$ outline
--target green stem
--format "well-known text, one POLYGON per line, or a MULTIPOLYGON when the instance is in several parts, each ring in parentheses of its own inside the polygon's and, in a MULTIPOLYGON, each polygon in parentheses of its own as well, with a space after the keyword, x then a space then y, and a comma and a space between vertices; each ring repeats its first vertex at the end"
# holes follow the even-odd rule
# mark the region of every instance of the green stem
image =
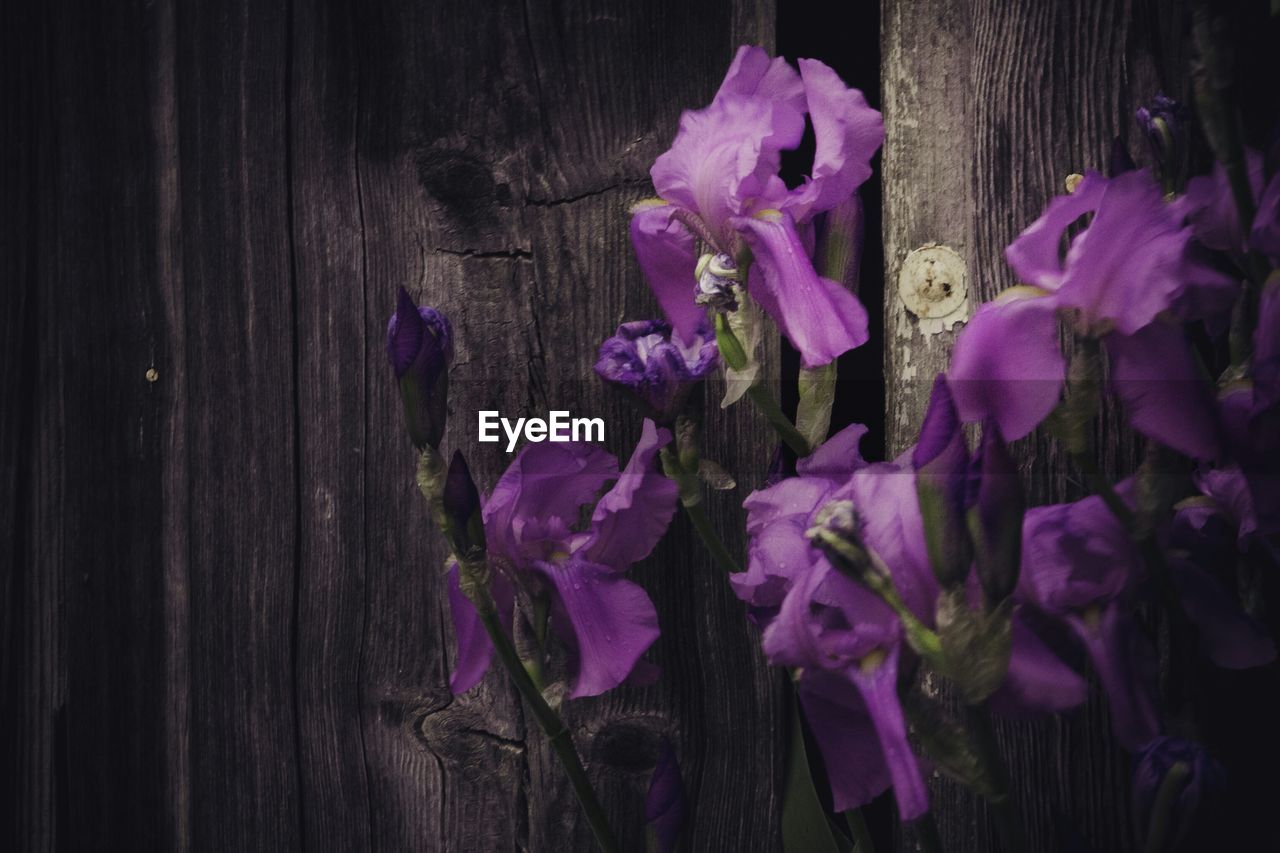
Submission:
POLYGON ((1029 848, 1021 820, 1011 795, 1011 782, 997 743, 988 707, 983 703, 979 705, 965 705, 965 721, 973 743, 983 763, 989 787, 995 794, 986 799, 992 810, 998 832, 1007 853, 1019 853, 1029 848))
POLYGON ((618 844, 570 737, 570 732, 560 716, 549 706, 531 678, 512 643, 501 628, 492 599, 485 595, 476 605, 481 621, 497 652, 500 660, 529 706, 540 727, 546 735, 565 770, 600 847, 606 853, 617 853, 618 844))
POLYGON ((740 573, 742 570, 714 529, 702 503, 700 499, 692 503, 686 503, 682 501, 682 505, 705 547, 717 564, 725 571, 729 573, 740 573))
POLYGON ((875 853, 874 843, 864 817, 860 809, 855 808, 844 812, 844 817, 854 844, 854 853, 875 853))
POLYGON ((1168 840, 1172 813, 1179 797, 1189 781, 1190 769, 1186 763, 1178 761, 1171 766, 1162 779, 1153 802, 1144 853, 1162 853, 1168 840))
POLYGON ((803 458, 811 453, 809 442, 782 411, 778 401, 766 385, 758 383, 748 388, 747 395, 771 424, 783 442, 799 457, 803 458))

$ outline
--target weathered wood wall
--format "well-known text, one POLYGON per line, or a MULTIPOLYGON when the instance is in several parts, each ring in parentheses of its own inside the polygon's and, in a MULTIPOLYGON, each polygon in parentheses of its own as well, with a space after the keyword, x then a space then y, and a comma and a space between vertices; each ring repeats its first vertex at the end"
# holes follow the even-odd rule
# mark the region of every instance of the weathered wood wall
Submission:
MULTIPOLYGON (((1107 170, 1113 137, 1122 137, 1141 165, 1150 159, 1133 116, 1135 109, 1162 92, 1190 104, 1191 3, 1180 0, 1102 0, 1078 3, 1012 2, 991 0, 882 0, 882 93, 887 139, 883 154, 887 451, 894 456, 914 442, 935 374, 946 369, 952 343, 963 326, 923 329, 897 296, 899 270, 908 252, 932 242, 957 251, 966 268, 970 311, 1016 282, 1004 259, 1004 247, 1040 214, 1070 173, 1107 170)), ((1067 717, 1030 723, 1002 723, 999 732, 1034 850, 1128 851, 1135 845, 1129 811, 1130 759, 1112 739, 1106 702, 1095 684, 1086 707, 1067 717)), ((1277 758, 1273 727, 1257 709, 1275 693, 1275 670, 1232 673, 1205 667, 1189 691, 1200 736, 1233 773, 1233 804, 1222 849, 1274 850, 1280 839, 1258 812, 1277 789, 1267 764, 1277 758)), ((1273 53, 1277 28, 1263 2, 1209 4, 1232 25, 1223 36, 1236 43, 1238 90, 1262 134, 1276 115, 1275 75, 1258 64, 1273 53)), ((993 827, 978 800, 944 779, 931 781, 932 799, 947 850, 996 850, 993 827)), ((1016 445, 1035 504, 1077 499, 1084 494, 1081 477, 1042 430, 1016 445)), ((1111 473, 1130 473, 1139 461, 1137 442, 1121 439, 1116 413, 1110 412, 1098 432, 1099 462, 1111 473)), ((1196 167, 1207 170, 1207 154, 1201 142, 1196 167)))
MULTIPOLYGON (((436 541, 413 485, 414 458, 384 354, 385 323, 400 285, 452 316, 458 348, 447 446, 467 449, 479 480, 491 485, 509 457, 474 440, 477 408, 524 415, 560 408, 607 418, 610 449, 627 453, 639 421, 593 379, 595 348, 619 321, 656 313, 626 240, 627 206, 650 193, 646 169, 671 140, 681 107, 708 102, 739 42, 771 44, 774 12, 769 0, 689 2, 186 2, 115 2, 8 6, 0 29, 4 117, 0 393, 0 549, 0 850, 579 849, 591 843, 560 769, 500 674, 461 698, 446 687, 453 646, 436 541)), ((660 735, 674 739, 694 807, 689 849, 761 849, 775 845, 781 753, 779 675, 767 670, 740 607, 679 518, 676 535, 634 573, 653 594, 666 634, 649 656, 665 670, 661 684, 571 703, 570 724, 628 849, 641 849, 642 797, 660 735)), ((774 442, 745 408, 723 418, 709 395, 707 431, 748 490, 774 442)), ((713 507, 722 530, 742 529, 727 496, 713 507)))

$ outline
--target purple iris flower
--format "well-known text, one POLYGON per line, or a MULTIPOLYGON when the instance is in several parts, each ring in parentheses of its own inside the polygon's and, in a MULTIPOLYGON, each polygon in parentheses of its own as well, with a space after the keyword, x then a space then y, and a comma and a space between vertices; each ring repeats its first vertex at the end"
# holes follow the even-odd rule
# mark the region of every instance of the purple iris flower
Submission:
MULTIPOLYGON (((903 600, 921 620, 931 625, 939 588, 931 569, 909 453, 895 463, 866 464, 857 451, 865 427, 855 424, 838 433, 797 465, 797 476, 752 494, 746 502, 750 540, 748 571, 730 579, 736 593, 751 606, 754 617, 765 626, 763 647, 772 664, 801 667, 798 689, 808 722, 825 757, 837 811, 862 805, 892 785, 903 819, 917 818, 929 807, 919 765, 911 751, 896 691, 898 665, 907 654, 898 617, 874 594, 836 570, 804 537, 823 507, 832 500, 851 500, 857 511, 862 538, 884 561, 903 600)), ((1049 652, 1025 626, 1015 619, 1013 656, 1008 679, 992 702, 1001 710, 1063 710, 1084 701, 1085 683, 1049 652)))
POLYGON ((650 174, 662 203, 643 204, 635 208, 630 232, 642 269, 677 334, 687 339, 695 334, 704 312, 694 299, 695 244, 700 239, 706 252, 736 261, 749 249, 753 257, 748 291, 772 318, 800 353, 805 367, 822 365, 867 340, 867 315, 859 300, 840 285, 817 274, 797 228, 848 199, 871 174, 869 162, 883 140, 883 121, 858 90, 847 88, 831 68, 815 60, 799 60, 799 74, 780 58, 772 59, 761 48, 744 46, 739 50, 710 106, 683 114, 672 148, 656 159, 650 174), (800 187, 789 190, 778 174, 782 151, 798 147, 804 134, 806 113, 814 129, 816 144, 812 173, 800 187))
POLYGON ((1066 362, 1059 348, 1058 321, 1065 318, 1077 333, 1102 340, 1110 360, 1110 390, 1122 400, 1133 429, 1200 460, 1214 457, 1220 449, 1210 391, 1180 326, 1169 314, 1185 320, 1192 307, 1220 301, 1207 294, 1223 294, 1233 299, 1239 284, 1202 264, 1188 250, 1190 235, 1147 171, 1139 169, 1108 179, 1090 172, 1072 194, 1053 199, 1045 213, 1006 249, 1008 263, 1027 286, 1015 287, 980 308, 957 341, 949 376, 957 407, 966 423, 992 417, 1007 440, 1024 437, 1056 407, 1065 380, 1066 362), (1092 222, 1072 239, 1064 261, 1058 250, 1067 227, 1091 212, 1092 222))
MULTIPOLYGON (((1063 622, 1081 641, 1110 700, 1115 735, 1128 750, 1141 749, 1160 733, 1161 724, 1150 696, 1142 665, 1142 656, 1150 654, 1135 630, 1132 607, 1146 571, 1132 538, 1099 496, 1094 495, 1077 502, 1037 507, 1027 510, 1023 526, 1023 567, 1016 597, 1063 622)), ((1275 657, 1274 644, 1220 583, 1175 549, 1169 552, 1170 571, 1187 616, 1197 625, 1203 652, 1216 664, 1230 669, 1263 665, 1275 657)), ((1133 482, 1123 481, 1116 490, 1127 499, 1133 482)))
MULTIPOLYGON (((643 588, 621 577, 626 568, 647 556, 664 533, 675 510, 677 486, 658 470, 657 452, 671 440, 670 433, 646 419, 642 435, 625 469, 619 474, 615 456, 586 443, 534 443, 522 448, 484 503, 483 516, 494 598, 505 624, 510 624, 517 589, 532 597, 549 596, 552 628, 567 650, 573 672, 570 697, 597 695, 626 681, 659 633, 655 609, 643 588), (581 508, 590 503, 609 481, 617 481, 596 503, 585 530, 578 522, 581 508)), ((489 667, 493 649, 474 609, 459 589, 459 568, 455 563, 449 573, 449 596, 458 643, 458 662, 450 681, 453 693, 465 692, 477 683, 489 667)))
POLYGON ((446 316, 430 307, 417 306, 404 288, 400 288, 397 307, 387 326, 387 353, 400 388, 411 438, 418 448, 437 447, 443 435, 446 420, 448 367, 453 357, 452 334, 446 316))
POLYGON ((719 357, 715 339, 705 324, 692 335, 687 346, 679 337, 673 337, 671 326, 663 320, 626 322, 619 326, 615 335, 602 342, 595 372, 608 382, 624 389, 638 401, 648 414, 660 423, 670 423, 679 413, 695 382, 703 378, 715 368, 719 357))

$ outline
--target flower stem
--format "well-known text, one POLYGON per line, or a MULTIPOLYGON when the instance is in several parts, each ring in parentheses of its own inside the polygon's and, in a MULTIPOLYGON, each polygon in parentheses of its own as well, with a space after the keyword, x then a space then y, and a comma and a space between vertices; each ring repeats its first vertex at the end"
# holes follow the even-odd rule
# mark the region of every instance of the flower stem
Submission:
POLYGON ((564 767, 574 791, 601 848, 606 853, 617 853, 618 844, 570 737, 570 733, 562 718, 549 706, 531 678, 512 643, 501 628, 496 610, 490 597, 486 596, 476 603, 481 621, 497 652, 500 660, 529 706, 539 725, 548 738, 559 760, 564 767))
POLYGON ((725 571, 729 573, 740 573, 742 570, 714 529, 701 501, 690 504, 682 502, 684 508, 707 550, 718 565, 725 571))
POLYGON ((763 384, 758 383, 748 388, 747 395, 774 428, 783 442, 799 457, 806 457, 812 452, 808 441, 782 411, 777 400, 769 388, 763 384))
POLYGON ((996 824, 997 831, 1007 853, 1019 853, 1028 849, 1027 841, 1020 817, 1011 795, 1011 782, 997 743, 988 707, 983 703, 978 705, 965 705, 965 722, 975 748, 982 760, 988 784, 994 795, 987 798, 996 824))

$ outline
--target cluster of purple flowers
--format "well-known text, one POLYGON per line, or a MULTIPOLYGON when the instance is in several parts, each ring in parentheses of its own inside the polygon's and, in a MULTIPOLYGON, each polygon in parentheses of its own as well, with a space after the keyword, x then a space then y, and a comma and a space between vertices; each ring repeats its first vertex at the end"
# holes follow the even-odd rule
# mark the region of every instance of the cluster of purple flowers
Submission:
MULTIPOLYGON (((1162 175, 1138 169, 1119 148, 1110 177, 1090 172, 1007 246, 1006 259, 1021 283, 979 309, 957 339, 950 371, 938 377, 917 444, 891 462, 867 462, 858 449, 866 427, 849 426, 797 460, 794 473, 746 497, 749 561, 728 580, 761 633, 768 661, 791 669, 803 714, 824 757, 835 809, 855 808, 892 787, 903 820, 915 820, 929 811, 918 740, 912 733, 921 666, 955 683, 966 706, 1012 716, 1065 712, 1086 700, 1087 679, 1058 653, 1072 642, 1089 662, 1109 700, 1116 739, 1139 757, 1139 777, 1164 774, 1170 761, 1200 768, 1205 785, 1221 770, 1193 746, 1168 738, 1149 684, 1137 606, 1155 586, 1168 591, 1210 661, 1225 668, 1253 667, 1275 659, 1275 644, 1222 580, 1219 563, 1280 533, 1280 277, 1273 271, 1280 259, 1280 173, 1267 177, 1262 155, 1249 151, 1246 167, 1257 215, 1245 224, 1222 167, 1170 194, 1172 170, 1185 159, 1186 111, 1165 98, 1138 115, 1162 175), (1134 431, 1195 466, 1182 492, 1161 504, 1137 475, 1074 502, 1028 507, 1008 445, 1046 424, 1080 457, 1080 435, 1097 408, 1090 389, 1110 395, 1134 431), (1211 339, 1231 334, 1237 356, 1219 379, 1212 376, 1186 332, 1193 324, 1211 339), (964 424, 981 424, 981 438, 971 452, 964 424)), ((455 518, 448 586, 459 650, 450 686, 465 692, 487 672, 497 636, 482 623, 489 605, 508 634, 526 612, 544 612, 565 653, 570 697, 587 696, 657 675, 641 657, 659 635, 656 612, 645 591, 622 575, 663 537, 679 500, 692 509, 686 447, 672 444, 693 386, 719 367, 749 381, 750 341, 739 335, 751 303, 760 306, 813 369, 866 341, 867 314, 853 294, 815 269, 816 216, 851 206, 884 134, 880 115, 821 62, 801 59, 798 70, 756 48, 743 47, 709 106, 684 113, 673 145, 651 169, 658 198, 632 209, 631 235, 639 262, 666 319, 625 323, 601 346, 597 374, 630 394, 645 414, 642 437, 626 465, 591 445, 533 444, 523 449, 484 500, 465 476, 455 518), (817 143, 811 177, 791 189, 778 176, 782 151, 799 146, 808 119, 817 143), (467 539, 468 513, 481 520, 467 539)), ((441 441, 451 336, 444 317, 402 295, 387 343, 416 445, 430 455, 441 441)), ((669 744, 650 803, 669 845, 684 805, 669 744)), ((985 764, 974 783, 987 793, 994 774, 985 764)), ((1151 808, 1150 789, 1134 795, 1139 808, 1151 808)))

